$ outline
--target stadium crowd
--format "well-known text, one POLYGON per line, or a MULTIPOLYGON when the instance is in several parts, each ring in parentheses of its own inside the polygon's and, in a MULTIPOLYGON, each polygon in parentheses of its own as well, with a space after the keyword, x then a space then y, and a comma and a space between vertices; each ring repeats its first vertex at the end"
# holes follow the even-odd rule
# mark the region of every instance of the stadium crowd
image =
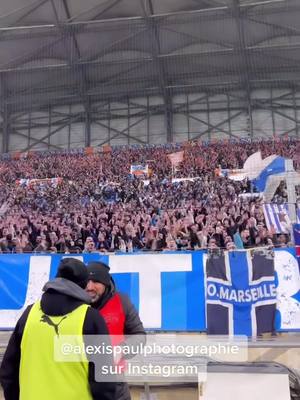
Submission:
MULTIPOLYGON (((237 182, 215 175, 216 168, 242 168, 245 160, 259 149, 264 157, 275 154, 293 159, 296 170, 300 168, 300 140, 245 142, 220 142, 209 144, 194 142, 173 145, 121 147, 87 155, 82 149, 59 153, 44 152, 32 154, 25 159, 1 159, 0 164, 0 252, 49 252, 78 253, 149 250, 154 251, 212 248, 234 249, 238 247, 273 246, 286 246, 290 240, 288 235, 276 235, 274 230, 268 230, 265 222, 261 198, 254 195, 249 182, 237 182), (131 164, 147 164, 152 172, 150 180, 146 185, 140 178, 134 178, 129 174, 131 164), (184 150, 184 159, 174 172, 167 154, 184 150), (58 178, 62 178, 56 183, 24 184, 21 179, 58 178), (174 178, 198 177, 193 181, 186 181, 173 184, 170 179, 174 178)), ((285 186, 281 184, 276 193, 276 201, 284 201, 286 196, 285 186)))

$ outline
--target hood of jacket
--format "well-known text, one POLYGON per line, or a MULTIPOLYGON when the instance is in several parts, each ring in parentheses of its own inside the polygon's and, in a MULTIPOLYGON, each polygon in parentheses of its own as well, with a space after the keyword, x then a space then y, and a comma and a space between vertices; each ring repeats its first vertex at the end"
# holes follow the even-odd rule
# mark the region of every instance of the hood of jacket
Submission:
POLYGON ((71 312, 78 307, 83 304, 90 304, 91 301, 89 295, 81 288, 73 282, 63 278, 56 278, 48 282, 47 282, 43 288, 44 293, 41 299, 41 307, 44 313, 55 316, 60 315, 64 315, 71 312))

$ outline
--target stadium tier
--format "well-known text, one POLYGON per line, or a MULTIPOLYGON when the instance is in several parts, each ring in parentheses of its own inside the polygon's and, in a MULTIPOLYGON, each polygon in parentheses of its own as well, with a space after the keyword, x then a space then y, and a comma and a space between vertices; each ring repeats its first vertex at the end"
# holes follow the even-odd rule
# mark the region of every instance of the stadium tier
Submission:
MULTIPOLYGON (((299 167, 300 141, 289 141, 245 142, 226 142, 211 144, 203 144, 199 141, 175 145, 112 148, 108 151, 88 154, 84 151, 56 153, 35 153, 19 159, 14 155, 11 160, 1 160, 0 193, 2 203, 0 224, 1 252, 69 253, 150 250, 154 251, 211 248, 235 249, 262 246, 285 246, 290 242, 290 228, 284 218, 289 216, 285 209, 288 199, 284 180, 277 186, 271 203, 266 205, 263 195, 249 178, 238 180, 223 172, 241 170, 249 157, 259 151, 263 160, 274 154, 294 161, 295 168, 299 167), (169 155, 180 154, 182 158, 174 164, 169 155), (147 164, 147 171, 141 170, 147 164), (137 166, 133 173, 132 166, 137 166), (135 174, 140 167, 140 174, 135 174)), ((256 164, 251 171, 255 173, 256 164)))
POLYGON ((0 399, 9 400, 182 400, 300 400, 300 0, 0 0, 0 399))

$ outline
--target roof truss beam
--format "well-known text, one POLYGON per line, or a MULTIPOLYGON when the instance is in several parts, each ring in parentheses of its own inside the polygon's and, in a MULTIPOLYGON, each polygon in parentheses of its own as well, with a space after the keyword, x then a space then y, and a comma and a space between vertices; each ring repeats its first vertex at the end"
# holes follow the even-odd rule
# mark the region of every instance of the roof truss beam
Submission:
MULTIPOLYGON (((20 22, 39 8, 43 5, 49 1, 50 0, 38 0, 33 3, 25 6, 20 9, 15 10, 12 12, 8 14, 4 15, 1 16, 0 20, 8 17, 21 11, 24 11, 20 17, 18 18, 5 29, 10 28, 15 26, 20 22)), ((1 32, 0 33, 0 40, 1 38, 1 37, 5 31, 1 32)))
MULTIPOLYGON (((238 136, 233 134, 229 131, 225 129, 215 125, 200 118, 192 114, 189 114, 188 117, 195 120, 195 121, 200 122, 207 126, 209 130, 216 129, 219 131, 224 133, 231 137, 238 138, 238 136)), ((228 120, 224 121, 224 122, 222 125, 230 121, 231 121, 231 116, 228 120)))
MULTIPOLYGON (((108 129, 111 131, 115 132, 115 136, 114 134, 110 139, 111 141, 119 136, 125 136, 126 138, 130 138, 142 144, 146 144, 148 143, 142 140, 137 137, 132 136, 128 133, 131 128, 137 125, 146 119, 146 116, 143 116, 143 117, 131 124, 127 127, 121 131, 115 128, 113 128, 104 124, 98 120, 96 120, 93 122, 100 126, 108 129)), ((107 143, 107 139, 99 144, 96 146, 101 146, 106 143, 107 143)))
POLYGON ((41 138, 36 141, 36 142, 29 145, 24 149, 23 150, 23 151, 27 151, 34 147, 36 145, 43 142, 52 136, 60 131, 65 127, 72 123, 76 122, 81 116, 80 114, 71 118, 64 124, 63 124, 57 128, 45 135, 41 138))
MULTIPOLYGON (((220 127, 226 123, 235 119, 239 116, 244 113, 244 111, 240 111, 234 114, 217 124, 212 127, 215 129, 220 129, 220 127)), ((198 135, 194 137, 193 136, 193 140, 197 139, 203 136, 208 133, 211 129, 212 126, 210 125, 208 129, 205 130, 205 131, 198 135)))
POLYGON ((72 22, 80 17, 82 18, 84 15, 89 14, 94 11, 97 13, 90 19, 92 21, 100 18, 101 16, 121 2, 122 0, 109 0, 104 3, 100 4, 99 4, 87 10, 85 10, 74 16, 69 15, 68 20, 68 22, 72 22))
POLYGON ((28 135, 25 134, 12 127, 11 129, 11 133, 24 138, 28 139, 33 142, 33 145, 39 143, 47 145, 47 147, 51 147, 52 148, 61 150, 61 147, 55 145, 45 141, 39 142, 39 140, 35 138, 31 137, 29 138, 28 135))

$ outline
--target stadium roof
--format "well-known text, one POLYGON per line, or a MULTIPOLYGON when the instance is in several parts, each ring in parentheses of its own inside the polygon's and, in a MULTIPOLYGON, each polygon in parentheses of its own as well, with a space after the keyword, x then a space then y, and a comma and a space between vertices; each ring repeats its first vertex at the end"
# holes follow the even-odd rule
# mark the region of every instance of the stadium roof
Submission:
POLYGON ((167 103, 170 95, 187 92, 220 91, 269 87, 299 87, 300 50, 300 0, 89 0, 1 0, 0 11, 0 84, 1 106, 17 110, 32 110, 53 105, 96 102, 100 100, 119 99, 127 96, 162 95, 167 103))

